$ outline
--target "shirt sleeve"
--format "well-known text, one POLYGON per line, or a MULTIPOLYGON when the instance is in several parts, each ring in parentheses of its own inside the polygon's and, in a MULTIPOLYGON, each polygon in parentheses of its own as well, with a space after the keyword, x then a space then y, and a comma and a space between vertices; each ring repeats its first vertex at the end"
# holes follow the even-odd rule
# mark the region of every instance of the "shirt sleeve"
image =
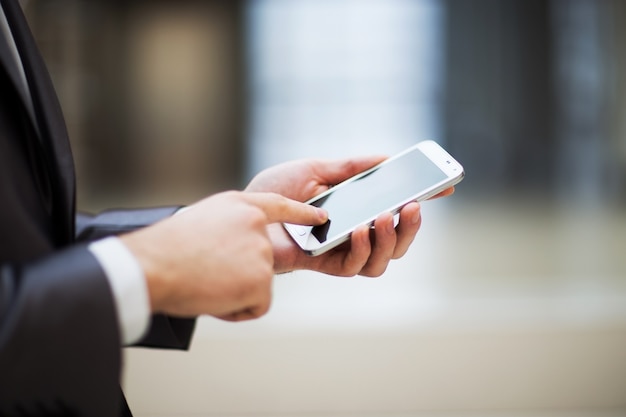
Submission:
POLYGON ((88 247, 89 251, 95 256, 103 269, 111 287, 118 315, 118 321, 123 344, 130 345, 140 340, 148 328, 150 319, 150 307, 147 287, 144 274, 138 262, 127 247, 115 236, 92 242, 88 247))

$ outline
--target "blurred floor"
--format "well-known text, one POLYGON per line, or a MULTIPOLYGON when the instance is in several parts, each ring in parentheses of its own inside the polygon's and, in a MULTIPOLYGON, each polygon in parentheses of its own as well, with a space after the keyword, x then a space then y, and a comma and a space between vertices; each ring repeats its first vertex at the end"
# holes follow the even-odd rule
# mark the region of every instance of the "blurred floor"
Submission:
POLYGON ((233 324, 202 318, 190 353, 137 350, 127 350, 125 390, 137 416, 364 416, 480 415, 515 416, 583 416, 626 415, 626 260, 622 255, 626 233, 626 212, 538 201, 534 198, 469 200, 460 194, 450 199, 423 203, 423 227, 408 256, 392 264, 382 279, 341 279, 301 271, 276 278, 274 306, 267 316, 254 322, 233 324))

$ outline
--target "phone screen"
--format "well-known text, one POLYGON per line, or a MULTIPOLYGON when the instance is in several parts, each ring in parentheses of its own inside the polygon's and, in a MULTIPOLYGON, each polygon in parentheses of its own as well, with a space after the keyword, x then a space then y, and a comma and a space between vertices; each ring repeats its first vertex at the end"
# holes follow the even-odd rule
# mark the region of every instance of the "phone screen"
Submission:
POLYGON ((409 202, 423 192, 447 179, 447 175, 426 156, 420 150, 416 148, 400 157, 386 163, 363 176, 348 183, 339 186, 330 193, 311 203, 312 205, 326 209, 329 215, 329 221, 323 225, 313 227, 312 233, 321 244, 367 221, 372 220, 380 213, 391 211, 400 202, 409 202))

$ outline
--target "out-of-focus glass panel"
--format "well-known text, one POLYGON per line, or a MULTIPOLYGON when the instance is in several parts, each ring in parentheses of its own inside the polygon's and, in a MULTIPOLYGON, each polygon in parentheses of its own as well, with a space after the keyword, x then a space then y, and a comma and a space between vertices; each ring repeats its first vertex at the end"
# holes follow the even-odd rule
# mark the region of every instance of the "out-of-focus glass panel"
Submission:
POLYGON ((248 3, 247 23, 248 33, 250 98, 249 169, 251 173, 278 162, 301 157, 333 157, 371 153, 394 153, 422 139, 440 139, 441 55, 442 3, 429 0, 358 0, 325 1, 313 0, 262 0, 248 3))

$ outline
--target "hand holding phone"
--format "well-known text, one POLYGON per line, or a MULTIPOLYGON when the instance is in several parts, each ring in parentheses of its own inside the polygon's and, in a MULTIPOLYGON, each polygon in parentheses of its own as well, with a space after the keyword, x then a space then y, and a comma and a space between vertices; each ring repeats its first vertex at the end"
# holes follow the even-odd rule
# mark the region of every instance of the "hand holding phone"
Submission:
POLYGON ((425 200, 451 187, 461 181, 464 175, 463 167, 434 141, 423 141, 399 154, 337 185, 308 201, 308 203, 326 209, 329 214, 329 220, 325 225, 315 227, 290 224, 283 224, 286 230, 299 247, 309 255, 317 256, 348 240, 353 230, 360 225, 371 225, 379 215, 386 212, 395 214, 409 202, 425 200))

